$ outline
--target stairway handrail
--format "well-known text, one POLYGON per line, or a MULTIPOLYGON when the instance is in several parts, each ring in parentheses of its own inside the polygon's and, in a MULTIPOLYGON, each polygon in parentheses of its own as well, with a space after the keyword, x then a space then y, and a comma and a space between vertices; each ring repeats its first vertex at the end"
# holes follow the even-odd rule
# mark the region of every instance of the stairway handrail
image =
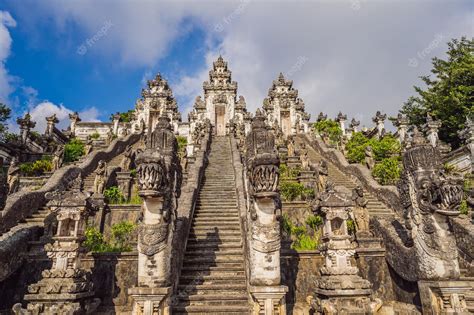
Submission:
POLYGON ((396 212, 397 214, 402 215, 403 209, 400 202, 400 198, 397 187, 393 185, 380 185, 372 176, 368 168, 360 164, 352 164, 348 162, 343 153, 333 148, 328 148, 324 142, 313 135, 307 133, 302 135, 304 140, 325 159, 329 161, 343 173, 353 176, 360 182, 364 189, 373 195, 386 206, 396 212))

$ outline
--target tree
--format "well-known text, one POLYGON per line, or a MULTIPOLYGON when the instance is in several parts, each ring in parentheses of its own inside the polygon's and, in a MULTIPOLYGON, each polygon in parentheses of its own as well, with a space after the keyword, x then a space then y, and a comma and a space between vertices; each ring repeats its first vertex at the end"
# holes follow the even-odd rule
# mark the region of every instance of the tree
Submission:
POLYGON ((448 43, 447 61, 436 57, 432 59, 433 68, 431 71, 435 77, 433 80, 429 75, 420 77, 427 86, 425 90, 420 87, 415 86, 414 88, 418 95, 410 97, 402 108, 401 112, 407 115, 411 124, 421 127, 425 123, 427 113, 443 122, 439 132, 439 138, 456 148, 460 146, 461 141, 457 133, 465 127, 466 116, 474 114, 473 106, 474 98, 474 40, 463 37, 460 39, 454 39, 448 43))
POLYGON ((5 123, 9 118, 10 120, 11 110, 7 105, 6 105, 0 102, 0 139, 4 140, 6 136, 8 128, 6 124, 5 123))

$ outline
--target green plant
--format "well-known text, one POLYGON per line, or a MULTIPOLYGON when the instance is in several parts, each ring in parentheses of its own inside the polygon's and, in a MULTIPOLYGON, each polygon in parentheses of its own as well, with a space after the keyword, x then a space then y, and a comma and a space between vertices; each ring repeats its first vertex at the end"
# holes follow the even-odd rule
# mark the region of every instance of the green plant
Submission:
POLYGON ((339 142, 341 138, 342 134, 342 131, 338 122, 335 121, 330 119, 325 119, 327 120, 322 120, 315 123, 314 122, 313 128, 322 136, 328 137, 331 143, 335 144, 339 142))
POLYGON ((385 158, 380 162, 376 164, 372 172, 373 177, 377 179, 380 184, 385 185, 392 184, 400 178, 401 170, 400 163, 397 157, 390 158, 385 158))
POLYGON ((79 160, 79 158, 85 154, 84 146, 83 142, 79 139, 75 138, 73 138, 65 145, 64 150, 64 162, 73 162, 79 160))
POLYGON ((124 196, 120 189, 116 186, 112 186, 104 190, 104 196, 110 205, 111 204, 120 204, 125 202, 126 201, 124 196))
POLYGON ((53 166, 51 161, 50 158, 43 158, 43 159, 32 162, 23 163, 19 165, 20 172, 25 176, 40 176, 44 174, 45 172, 49 172, 51 171, 53 166))
POLYGON ((459 209, 460 213, 466 215, 468 214, 468 210, 469 208, 467 202, 467 200, 465 199, 463 199, 459 207, 459 209))
POLYGON ((111 230, 111 242, 112 248, 118 251, 132 251, 131 241, 131 237, 137 225, 127 221, 123 221, 116 224, 112 225, 111 230))
POLYGON ((348 234, 353 235, 355 234, 356 228, 355 223, 352 219, 348 219, 347 221, 346 219, 346 222, 348 234))
POLYGON ((178 148, 178 154, 181 158, 182 157, 184 156, 187 144, 187 138, 183 136, 177 136, 178 148))
POLYGON ((305 190, 305 188, 303 184, 292 182, 287 182, 283 181, 281 182, 280 183, 280 192, 283 200, 286 201, 292 201, 296 199, 297 197, 301 197, 303 194, 305 190))
POLYGON ((137 170, 135 169, 131 169, 130 172, 130 176, 134 178, 135 178, 137 174, 137 170))
POLYGON ((439 130, 439 139, 452 145, 455 150, 462 143, 458 132, 466 127, 466 116, 470 116, 474 114, 474 108, 472 105, 474 101, 474 40, 470 38, 461 37, 463 38, 451 40, 448 44, 448 51, 444 60, 436 57, 432 59, 432 66, 431 75, 421 77, 426 87, 414 87, 417 94, 415 97, 410 97, 401 110, 402 113, 406 114, 412 124, 422 127, 425 123, 427 113, 441 121, 441 126, 439 130))
POLYGON ((358 132, 353 134, 351 138, 348 142, 346 146, 347 154, 347 158, 350 163, 360 163, 364 161, 365 157, 365 150, 367 146, 371 146, 373 150, 375 161, 382 161, 383 159, 395 156, 399 156, 401 152, 400 142, 393 136, 389 134, 380 139, 374 138, 369 139, 362 132, 358 132))
POLYGON ((96 140, 100 138, 100 134, 96 131, 97 132, 92 133, 90 136, 91 139, 96 140))
MULTIPOLYGON (((130 111, 118 113, 120 117, 119 120, 121 122, 125 122, 127 123, 132 121, 134 117, 135 113, 135 110, 128 110, 130 111)), ((114 119, 114 115, 112 114, 110 117, 111 121, 112 120, 114 119)))
POLYGON ((282 163, 281 163, 279 167, 279 171, 280 177, 282 180, 287 179, 294 179, 298 177, 301 171, 299 167, 295 168, 289 168, 286 164, 282 163))
POLYGON ((289 236, 293 236, 293 241, 290 247, 298 251, 305 250, 313 250, 317 249, 319 245, 320 233, 320 225, 319 220, 322 219, 318 216, 311 216, 307 218, 306 223, 308 227, 304 226, 300 226, 293 224, 289 218, 288 214, 282 214, 282 228, 285 233, 289 236))
POLYGON ((102 253, 107 252, 126 252, 132 250, 131 241, 132 243, 132 235, 136 228, 135 224, 127 221, 123 221, 112 225, 111 229, 111 233, 109 238, 105 238, 103 234, 96 228, 91 226, 87 227, 85 231, 85 238, 84 245, 89 251, 102 253))
POLYGON ((323 220, 321 216, 317 215, 311 215, 313 216, 309 216, 306 220, 305 223, 309 226, 314 230, 316 230, 323 224, 323 220))

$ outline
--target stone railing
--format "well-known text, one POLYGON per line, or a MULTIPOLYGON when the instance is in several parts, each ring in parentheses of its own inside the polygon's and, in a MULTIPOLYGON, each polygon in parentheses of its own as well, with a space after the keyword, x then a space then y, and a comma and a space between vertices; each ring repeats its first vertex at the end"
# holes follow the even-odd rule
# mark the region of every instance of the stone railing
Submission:
POLYGON ((188 163, 188 175, 187 180, 182 187, 180 197, 178 200, 178 213, 176 225, 175 236, 173 240, 173 255, 174 262, 172 263, 174 270, 172 268, 172 283, 175 285, 174 290, 176 290, 181 271, 187 242, 191 227, 191 224, 200 188, 202 184, 205 168, 208 162, 208 155, 210 151, 211 137, 210 125, 209 128, 202 140, 199 150, 195 154, 193 158, 193 162, 188 163))
POLYGON ((388 207, 396 211, 400 215, 402 214, 403 210, 401 206, 399 194, 396 186, 389 185, 385 186, 380 185, 372 176, 369 169, 360 164, 350 164, 341 152, 332 148, 328 148, 322 140, 308 134, 305 134, 301 137, 314 149, 322 156, 329 161, 345 174, 355 178, 362 184, 363 188, 375 196, 388 207))
POLYGON ((94 152, 85 158, 83 162, 77 166, 74 165, 63 167, 56 171, 40 189, 33 191, 21 191, 13 194, 8 197, 5 207, 0 213, 0 235, 17 224, 22 220, 30 215, 46 203, 45 193, 56 190, 64 190, 68 188, 69 183, 81 173, 83 178, 95 170, 99 161, 104 160, 108 161, 124 151, 127 147, 140 139, 140 134, 131 134, 125 138, 117 139, 112 142, 107 149, 94 152))

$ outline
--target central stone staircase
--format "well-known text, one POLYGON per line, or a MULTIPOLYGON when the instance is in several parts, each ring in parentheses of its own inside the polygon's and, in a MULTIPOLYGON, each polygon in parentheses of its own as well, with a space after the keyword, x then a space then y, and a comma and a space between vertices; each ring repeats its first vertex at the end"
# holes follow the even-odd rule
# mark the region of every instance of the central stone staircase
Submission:
POLYGON ((244 257, 237 199, 230 141, 228 137, 215 137, 212 142, 209 158, 209 163, 205 171, 204 181, 198 197, 190 233, 187 244, 185 255, 174 306, 173 314, 249 314, 249 307, 244 262, 244 257))

